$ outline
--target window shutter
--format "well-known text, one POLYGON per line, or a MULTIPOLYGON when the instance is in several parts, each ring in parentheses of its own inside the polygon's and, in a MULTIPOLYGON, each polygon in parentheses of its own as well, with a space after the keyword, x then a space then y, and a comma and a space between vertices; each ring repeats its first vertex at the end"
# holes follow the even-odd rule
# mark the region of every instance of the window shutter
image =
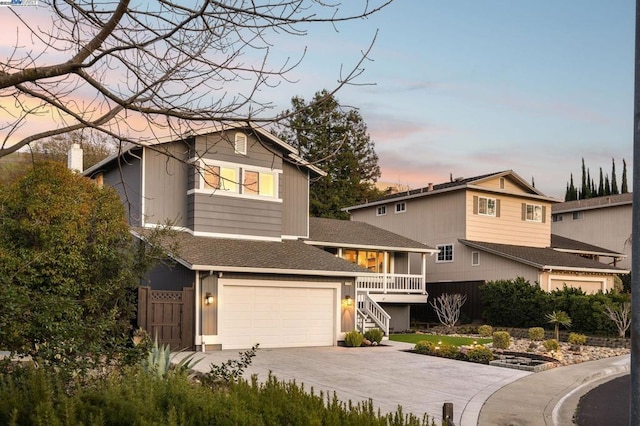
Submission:
POLYGON ((476 215, 478 214, 478 196, 473 196, 473 214, 476 215))
POLYGON ((546 206, 542 206, 542 223, 546 223, 546 206))
POLYGON ((522 212, 522 221, 526 221, 526 204, 524 203, 521 204, 522 212))
POLYGON ((498 199, 496 199, 496 217, 500 217, 500 200, 498 199))

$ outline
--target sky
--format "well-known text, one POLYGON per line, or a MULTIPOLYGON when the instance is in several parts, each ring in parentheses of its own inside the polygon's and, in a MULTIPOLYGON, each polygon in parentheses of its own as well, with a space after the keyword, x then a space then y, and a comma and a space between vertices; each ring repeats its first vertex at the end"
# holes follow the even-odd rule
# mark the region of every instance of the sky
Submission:
MULTIPOLYGON (((317 91, 334 88, 341 74, 355 66, 361 54, 376 39, 356 84, 342 88, 336 96, 341 103, 358 109, 366 124, 380 161, 381 181, 415 188, 449 181, 449 177, 469 177, 511 169, 548 196, 563 198, 571 173, 577 185, 580 181, 582 158, 598 186, 599 169, 609 176, 614 159, 619 187, 624 159, 627 163, 629 184, 632 180, 635 5, 632 0, 537 0, 398 0, 369 19, 309 27, 306 37, 272 36, 274 58, 299 57, 301 49, 308 49, 301 64, 288 76, 290 81, 260 94, 274 103, 275 113, 288 108, 294 95, 310 100, 317 91)), ((0 25, 11 25, 6 10, 0 9, 0 25)), ((21 10, 36 17, 43 11, 41 7, 21 10)), ((362 2, 343 0, 347 12, 362 2)), ((11 46, 13 36, 5 38, 4 46, 11 46)))

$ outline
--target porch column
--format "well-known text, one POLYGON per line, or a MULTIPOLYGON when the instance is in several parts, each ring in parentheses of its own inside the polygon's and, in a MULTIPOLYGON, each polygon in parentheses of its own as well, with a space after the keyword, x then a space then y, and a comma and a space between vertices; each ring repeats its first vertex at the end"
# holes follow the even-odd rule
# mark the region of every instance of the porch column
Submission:
POLYGON ((387 270, 389 259, 388 252, 384 250, 383 255, 383 293, 387 293, 388 282, 387 281, 388 276, 387 275, 387 270))
POLYGON ((421 282, 422 290, 423 294, 426 294, 426 254, 422 252, 422 263, 421 267, 422 283, 421 282))

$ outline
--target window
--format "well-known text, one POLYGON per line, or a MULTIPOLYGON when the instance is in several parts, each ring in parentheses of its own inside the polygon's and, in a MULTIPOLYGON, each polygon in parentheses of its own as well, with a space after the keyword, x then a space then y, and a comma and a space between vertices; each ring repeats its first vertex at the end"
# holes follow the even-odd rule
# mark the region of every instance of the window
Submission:
POLYGON ((451 244, 446 244, 444 245, 439 245, 435 247, 439 250, 437 257, 436 263, 443 262, 453 262, 453 245, 451 244))
POLYGON ((236 133, 235 135, 234 148, 235 153, 246 155, 247 151, 247 137, 245 134, 241 133, 236 133))
POLYGON ((492 198, 482 197, 478 197, 478 214, 482 215, 491 216, 496 216, 496 199, 492 198))
POLYGON ((406 203, 404 202, 399 203, 395 204, 395 213, 401 213, 406 211, 406 203))
POLYGON ((472 266, 479 266, 480 261, 479 258, 479 252, 475 251, 471 253, 471 262, 472 266))
POLYGON ((541 205, 537 205, 527 204, 526 207, 526 221, 542 222, 543 210, 542 206, 541 205))
POLYGON ((379 216, 386 215, 386 206, 380 206, 376 208, 378 209, 377 210, 376 215, 379 216))
POLYGON ((348 261, 370 270, 372 273, 384 273, 386 268, 386 273, 390 273, 390 263, 388 262, 385 268, 384 251, 371 251, 347 249, 343 251, 343 258, 348 261))
POLYGON ((552 221, 555 222, 562 222, 563 220, 563 215, 561 214, 553 214, 552 217, 552 221))
POLYGON ((275 194, 274 176, 273 174, 249 170, 245 170, 243 174, 243 194, 266 196, 273 197, 275 194))
POLYGON ((584 219, 584 212, 573 212, 572 217, 573 220, 580 220, 584 219))
POLYGON ((221 190, 233 192, 237 192, 236 182, 237 184, 237 171, 235 168, 218 166, 206 166, 204 172, 204 188, 207 189, 221 190))

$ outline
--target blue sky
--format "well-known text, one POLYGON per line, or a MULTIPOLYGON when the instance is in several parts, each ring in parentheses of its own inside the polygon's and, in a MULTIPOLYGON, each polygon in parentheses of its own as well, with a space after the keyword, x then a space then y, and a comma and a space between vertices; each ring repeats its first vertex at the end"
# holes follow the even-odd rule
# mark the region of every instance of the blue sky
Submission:
POLYGON ((610 176, 612 157, 616 163, 616 174, 620 185, 623 158, 627 161, 629 185, 632 177, 633 127, 633 76, 635 6, 633 1, 564 0, 560 1, 465 0, 397 0, 371 19, 338 25, 338 33, 327 27, 311 29, 308 38, 299 40, 310 48, 305 62, 296 72, 300 82, 281 91, 285 108, 287 97, 298 95, 310 99, 318 89, 334 87, 342 63, 347 68, 355 63, 359 51, 365 49, 378 29, 377 40, 359 82, 376 84, 344 88, 337 96, 341 103, 357 107, 367 124, 379 156, 383 182, 407 184, 413 188, 447 181, 450 175, 468 177, 510 168, 548 195, 563 198, 570 172, 579 183, 582 157, 598 183, 599 169, 610 176))

